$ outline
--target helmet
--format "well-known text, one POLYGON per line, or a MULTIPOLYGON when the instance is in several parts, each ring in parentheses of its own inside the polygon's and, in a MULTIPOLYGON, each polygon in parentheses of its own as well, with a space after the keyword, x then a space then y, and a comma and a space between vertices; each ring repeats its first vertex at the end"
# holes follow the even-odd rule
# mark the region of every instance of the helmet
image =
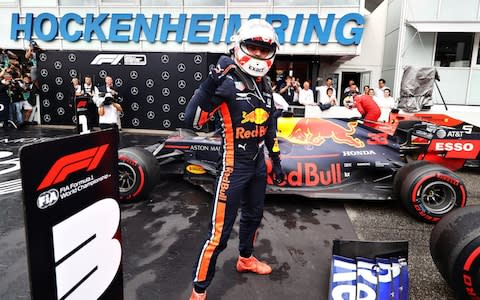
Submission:
POLYGON ((273 63, 277 51, 279 47, 278 37, 272 25, 261 19, 251 19, 244 23, 240 28, 235 38, 234 46, 232 50, 233 52, 235 63, 246 73, 253 76, 264 76, 269 70, 273 63))

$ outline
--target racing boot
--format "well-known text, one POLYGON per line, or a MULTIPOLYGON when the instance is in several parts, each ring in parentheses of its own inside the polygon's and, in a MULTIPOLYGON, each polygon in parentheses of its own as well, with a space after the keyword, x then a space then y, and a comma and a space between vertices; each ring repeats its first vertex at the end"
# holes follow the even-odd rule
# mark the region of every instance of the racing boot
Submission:
POLYGON ((207 295, 206 291, 202 293, 198 293, 194 290, 196 289, 192 289, 192 293, 190 297, 190 300, 205 300, 207 295))
POLYGON ((272 273, 272 269, 267 263, 257 260, 253 255, 248 258, 246 258, 239 256, 236 266, 238 272, 252 272, 261 275, 266 275, 272 273))

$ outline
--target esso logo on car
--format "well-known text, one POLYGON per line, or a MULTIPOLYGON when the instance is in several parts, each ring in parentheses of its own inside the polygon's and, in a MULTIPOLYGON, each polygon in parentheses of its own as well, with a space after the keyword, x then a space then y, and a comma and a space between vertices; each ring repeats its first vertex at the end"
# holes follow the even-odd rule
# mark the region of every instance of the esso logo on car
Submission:
POLYGON ((438 151, 462 151, 469 152, 473 151, 474 147, 475 146, 471 143, 449 142, 437 142, 435 146, 435 150, 438 151))

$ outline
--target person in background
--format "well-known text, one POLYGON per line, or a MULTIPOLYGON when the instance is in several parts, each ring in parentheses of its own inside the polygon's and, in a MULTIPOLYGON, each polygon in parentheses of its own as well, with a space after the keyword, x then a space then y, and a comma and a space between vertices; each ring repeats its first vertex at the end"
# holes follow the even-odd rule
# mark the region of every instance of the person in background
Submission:
POLYGON ((375 89, 375 96, 379 98, 383 97, 384 91, 387 88, 389 88, 385 86, 386 82, 382 77, 378 82, 378 88, 375 89))
POLYGON ((23 111, 23 116, 24 124, 28 123, 32 112, 33 108, 31 104, 33 102, 34 92, 34 86, 31 79, 29 75, 24 75, 23 80, 24 81, 19 81, 20 92, 23 100, 19 102, 18 107, 19 105, 19 110, 23 111))
POLYGON ((348 81, 348 85, 344 90, 344 95, 347 96, 348 96, 351 90, 351 86, 354 85, 355 85, 355 81, 351 79, 351 80, 348 81))
POLYGON ((282 97, 286 100, 288 104, 292 105, 294 103, 294 99, 296 90, 296 86, 294 84, 291 76, 287 76, 285 80, 285 83, 280 86, 279 92, 282 97))
MULTIPOLYGON (((113 78, 110 76, 106 76, 105 79, 105 85, 101 86, 97 89, 98 92, 103 93, 110 93, 116 100, 119 96, 119 93, 114 89, 114 85, 113 78)), ((117 125, 119 130, 121 130, 121 124, 120 115, 120 111, 117 116, 117 125)))
POLYGON ((120 104, 115 102, 113 95, 109 92, 107 92, 104 97, 100 97, 97 103, 98 109, 99 121, 99 125, 100 129, 118 128, 117 119, 118 113, 123 111, 123 110, 120 104))
POLYGON ((97 88, 93 85, 92 78, 89 74, 84 77, 84 82, 82 86, 83 88, 83 96, 88 99, 87 100, 87 109, 86 113, 88 122, 88 128, 92 130, 93 127, 97 122, 98 117, 97 108, 93 100, 97 88))
POLYGON ((348 101, 345 99, 346 106, 351 109, 351 108, 356 107, 358 111, 361 115, 363 120, 367 121, 377 122, 381 114, 380 108, 376 102, 370 95, 357 95, 351 96, 352 101, 348 101))
POLYGON ((381 115, 379 119, 379 121, 388 122, 391 110, 395 107, 395 103, 394 99, 390 95, 390 89, 385 87, 383 97, 374 97, 374 99, 380 108, 381 110, 381 115))
POLYGON ((26 52, 25 57, 28 61, 28 63, 30 66, 30 74, 32 81, 34 84, 37 79, 37 68, 38 56, 40 52, 45 51, 33 40, 31 40, 29 44, 29 48, 26 52))
POLYGON ((370 86, 369 85, 365 85, 363 88, 363 93, 364 95, 368 95, 370 88, 370 86))
POLYGON ((313 92, 310 88, 310 83, 307 81, 306 80, 303 84, 303 89, 300 89, 299 92, 299 103, 306 106, 309 105, 317 105, 314 100, 314 97, 313 92))
POLYGON ((333 79, 329 77, 329 78, 326 79, 325 83, 326 84, 319 87, 317 87, 317 100, 319 103, 326 104, 331 103, 331 96, 327 96, 327 90, 330 88, 332 90, 332 94, 335 99, 336 99, 336 92, 333 85, 333 79))

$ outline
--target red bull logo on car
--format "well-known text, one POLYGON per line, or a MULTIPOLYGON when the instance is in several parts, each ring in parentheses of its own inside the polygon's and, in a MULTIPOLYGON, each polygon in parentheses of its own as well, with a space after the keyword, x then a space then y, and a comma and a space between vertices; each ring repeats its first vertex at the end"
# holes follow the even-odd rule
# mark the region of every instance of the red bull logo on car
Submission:
MULTIPOLYGON (((300 187, 304 186, 308 187, 321 186, 326 186, 340 184, 342 183, 342 172, 340 163, 331 163, 327 169, 320 169, 315 162, 298 162, 296 165, 296 169, 290 170, 286 172, 286 182, 279 185, 283 186, 300 187)), ((272 169, 271 161, 267 161, 267 174, 271 174, 272 169)), ((267 179, 267 184, 273 184, 273 178, 269 175, 267 179)))
POLYGON ((329 139, 338 144, 345 144, 357 148, 365 148, 365 143, 361 140, 353 136, 355 133, 358 122, 351 122, 347 123, 348 128, 345 128, 334 122, 329 120, 312 118, 303 118, 299 119, 293 119, 291 123, 287 118, 287 122, 279 122, 278 129, 279 136, 283 137, 293 143, 300 144, 305 144, 319 146, 329 139))
POLYGON ((242 112, 242 116, 243 120, 241 122, 242 124, 249 123, 253 123, 259 125, 263 124, 267 121, 269 117, 269 113, 262 108, 256 108, 252 111, 248 113, 244 111, 242 112))

